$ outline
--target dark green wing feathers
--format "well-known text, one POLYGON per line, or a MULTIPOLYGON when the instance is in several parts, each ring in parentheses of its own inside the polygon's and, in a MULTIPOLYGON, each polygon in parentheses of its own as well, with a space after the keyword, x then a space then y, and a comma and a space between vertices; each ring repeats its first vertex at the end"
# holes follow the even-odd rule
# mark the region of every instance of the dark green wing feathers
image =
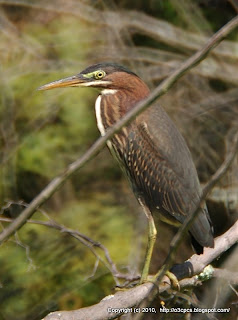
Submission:
MULTIPOLYGON (((158 210, 168 219, 173 223, 176 220, 182 224, 187 215, 191 214, 195 209, 200 200, 201 191, 197 173, 192 160, 191 155, 183 138, 173 123, 163 109, 157 106, 153 106, 143 114, 143 120, 140 116, 132 123, 127 146, 127 158, 125 159, 128 170, 128 174, 132 175, 133 187, 134 191, 138 196, 143 195, 144 199, 151 211, 158 210), (160 123, 161 127, 157 128, 155 123, 160 123)), ((197 241, 200 246, 213 246, 213 239, 211 225, 205 205, 199 213, 190 229, 190 233, 195 239, 195 247, 197 241)), ((199 252, 200 248, 194 248, 199 252)))

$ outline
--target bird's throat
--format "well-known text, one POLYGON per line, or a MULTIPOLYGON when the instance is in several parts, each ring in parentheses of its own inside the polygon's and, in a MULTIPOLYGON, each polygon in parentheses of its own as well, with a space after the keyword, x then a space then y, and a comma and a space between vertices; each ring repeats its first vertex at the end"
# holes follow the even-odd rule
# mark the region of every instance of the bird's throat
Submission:
POLYGON ((102 136, 104 136, 106 132, 106 129, 111 126, 117 121, 120 119, 120 115, 119 108, 120 108, 119 101, 116 97, 118 90, 112 89, 103 89, 101 93, 96 100, 95 107, 95 108, 97 123, 98 128, 102 136), (117 103, 112 104, 113 101, 117 103))
POLYGON ((95 105, 96 118, 97 122, 97 126, 100 132, 101 136, 104 136, 106 132, 106 129, 103 123, 102 114, 101 105, 102 95, 100 94, 96 100, 95 105))

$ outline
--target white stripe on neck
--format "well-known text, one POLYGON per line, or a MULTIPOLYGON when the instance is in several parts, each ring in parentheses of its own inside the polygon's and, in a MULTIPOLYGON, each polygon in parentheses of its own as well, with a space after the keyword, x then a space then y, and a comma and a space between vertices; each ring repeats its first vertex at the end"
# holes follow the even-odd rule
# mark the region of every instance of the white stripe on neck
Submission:
POLYGON ((97 123, 98 128, 102 136, 104 136, 106 132, 105 128, 102 121, 101 110, 101 103, 102 95, 109 95, 117 93, 117 90, 115 89, 105 89, 101 91, 101 95, 98 96, 95 103, 95 108, 97 123))
POLYGON ((105 130, 104 126, 102 122, 101 111, 101 100, 102 96, 100 95, 99 95, 96 100, 95 107, 96 117, 97 121, 97 125, 99 130, 101 134, 101 136, 104 136, 105 134, 105 130))
POLYGON ((117 93, 117 90, 115 89, 105 89, 101 91, 101 94, 104 95, 109 95, 117 93))

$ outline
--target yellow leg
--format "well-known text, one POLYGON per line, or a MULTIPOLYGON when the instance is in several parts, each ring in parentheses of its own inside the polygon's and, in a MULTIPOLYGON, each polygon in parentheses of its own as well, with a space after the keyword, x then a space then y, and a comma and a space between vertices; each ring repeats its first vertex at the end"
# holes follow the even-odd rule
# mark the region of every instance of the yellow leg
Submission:
POLYGON ((152 256, 154 245, 156 240, 157 232, 152 214, 149 209, 146 205, 144 201, 140 198, 138 200, 141 205, 148 220, 148 225, 149 229, 148 236, 148 240, 146 252, 145 260, 142 272, 140 283, 142 283, 146 281, 148 277, 150 264, 152 256))
MULTIPOLYGON (((171 288, 175 290, 180 291, 180 286, 179 281, 175 275, 176 274, 174 274, 168 270, 167 270, 164 275, 167 276, 170 281, 171 287, 171 288)), ((153 278, 151 282, 154 282, 155 283, 158 277, 161 275, 162 270, 163 269, 159 270, 153 278)))

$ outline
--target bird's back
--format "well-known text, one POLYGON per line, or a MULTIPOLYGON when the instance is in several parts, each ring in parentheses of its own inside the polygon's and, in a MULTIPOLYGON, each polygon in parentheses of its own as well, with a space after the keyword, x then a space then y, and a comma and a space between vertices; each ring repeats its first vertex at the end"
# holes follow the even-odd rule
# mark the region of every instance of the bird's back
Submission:
MULTIPOLYGON (((148 207, 154 212, 159 211, 163 218, 171 223, 178 222, 183 223, 187 215, 192 214, 200 201, 201 191, 196 169, 193 162, 190 152, 184 139, 172 121, 164 110, 158 105, 153 105, 135 120, 129 127, 129 132, 128 141, 124 153, 124 159, 127 173, 130 177, 134 191, 138 196, 143 197, 148 207)), ((205 205, 203 205, 198 215, 194 221, 190 229, 191 235, 200 246, 213 246, 213 240, 212 229, 207 210, 205 205)))

